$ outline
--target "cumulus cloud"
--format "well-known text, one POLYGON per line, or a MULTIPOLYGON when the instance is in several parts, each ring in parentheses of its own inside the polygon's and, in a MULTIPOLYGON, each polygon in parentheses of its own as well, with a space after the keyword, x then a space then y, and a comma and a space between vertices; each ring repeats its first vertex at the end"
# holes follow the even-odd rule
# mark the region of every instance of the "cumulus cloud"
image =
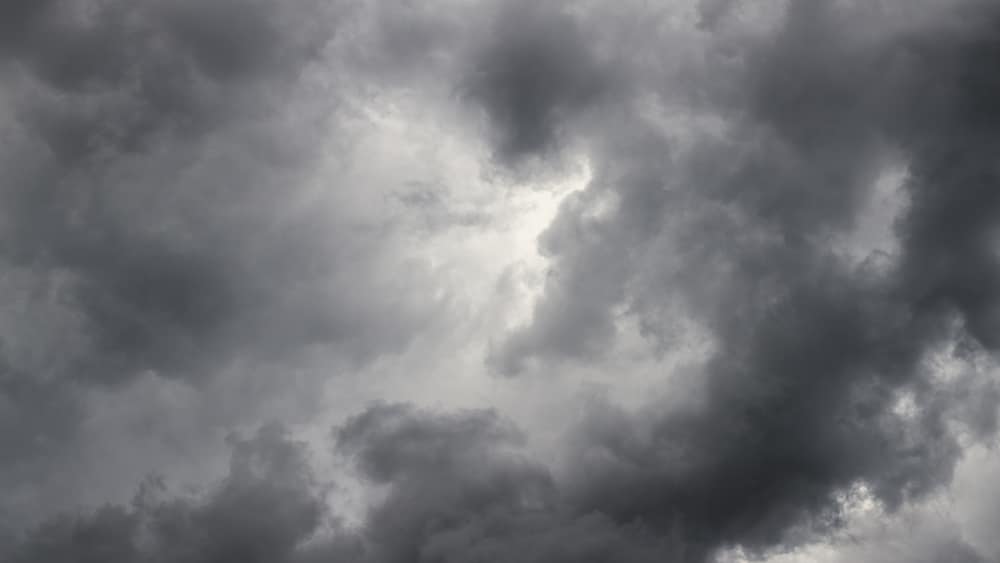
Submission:
POLYGON ((308 465, 306 451, 279 426, 265 426, 251 439, 233 440, 229 475, 211 490, 192 498, 164 498, 157 480, 142 487, 130 507, 108 506, 87 515, 54 519, 27 533, 9 552, 13 561, 28 563, 43 561, 82 561, 111 557, 118 561, 270 561, 542 561, 655 561, 666 552, 667 542, 645 534, 641 527, 620 527, 599 513, 576 514, 563 504, 548 472, 518 452, 519 433, 491 412, 465 412, 449 415, 435 414, 399 404, 377 404, 337 430, 336 446, 353 459, 366 480, 388 488, 385 499, 372 509, 360 532, 340 527, 308 465))
POLYGON ((590 105, 595 103, 613 88, 614 72, 609 62, 601 60, 566 6, 550 3, 515 2, 501 6, 489 29, 488 38, 473 56, 464 87, 467 95, 482 107, 496 133, 497 151, 504 160, 515 161, 527 155, 551 153, 564 135, 563 128, 590 105))
POLYGON ((232 455, 228 477, 200 498, 162 498, 162 483, 152 479, 140 489, 131 506, 107 506, 87 515, 61 517, 41 525, 8 553, 8 560, 22 562, 50 561, 57 562, 112 560, 125 562, 154 561, 287 561, 298 545, 320 525, 323 512, 322 498, 310 473, 301 444, 291 441, 280 426, 267 426, 250 439, 237 439, 232 442, 232 455))
MULTIPOLYGON (((323 367, 282 413, 303 427, 264 426, 253 439, 234 439, 227 477, 190 497, 162 492, 151 480, 129 504, 55 517, 39 498, 21 493, 0 515, 37 511, 48 523, 6 533, 5 548, 14 561, 559 561, 691 561, 819 555, 809 550, 825 542, 839 550, 826 559, 988 561, 981 529, 989 507, 921 525, 944 531, 911 541, 897 529, 864 528, 865 544, 855 549, 835 539, 854 528, 856 494, 887 519, 902 520, 951 486, 965 452, 993 443, 1000 395, 994 366, 1000 311, 995 150, 999 11, 989 2, 686 1, 658 7, 641 2, 436 2, 427 10, 408 3, 231 0, 148 2, 12 2, 0 22, 0 117, 5 132, 0 156, 7 179, 0 191, 0 412, 1 481, 16 490, 44 489, 65 466, 117 431, 159 437, 161 428, 120 429, 138 419, 154 427, 187 416, 162 408, 149 417, 101 418, 114 399, 182 386, 200 403, 185 439, 208 445, 222 428, 260 426, 265 398, 281 395, 304 365, 323 367), (577 159, 591 171, 586 185, 566 195, 537 237, 537 257, 498 256, 497 247, 516 190, 539 193, 577 159), (544 269, 520 324, 492 323, 476 311, 506 308, 516 299, 458 287, 476 274, 513 286, 531 261, 544 269), (580 399, 570 376, 589 369, 607 389, 633 386, 629 354, 638 354, 658 386, 636 404, 580 399), (543 411, 530 383, 548 378, 567 406, 518 421, 507 417, 496 385, 543 411), (406 390, 426 386, 433 405, 382 401, 391 370, 407 373, 406 390), (482 377, 479 409, 459 408, 450 382, 482 377), (350 525, 344 491, 325 484, 351 478, 369 504, 350 525), (326 428, 336 420, 332 446, 294 440, 326 428), (560 427, 557 451, 539 451, 536 437, 560 427), (336 460, 321 481, 309 451, 336 460), (459 245, 474 258, 450 262, 447 245, 459 245), (417 179, 410 162, 441 170, 417 179), (682 369, 665 358, 697 356, 682 369), (893 201, 870 214, 876 197, 893 201)), ((73 491, 87 487, 84 473, 68 481, 73 491)))
MULTIPOLYGON (((501 365, 514 372, 528 359, 590 358, 613 345, 617 318, 633 314, 654 330, 661 322, 650 302, 676 300, 709 332, 713 349, 701 375, 704 392, 686 408, 665 411, 655 406, 636 417, 604 415, 591 418, 583 431, 579 486, 588 503, 625 521, 638 519, 667 530, 680 526, 693 541, 714 545, 739 544, 751 551, 785 542, 788 530, 797 526, 835 527, 839 515, 834 493, 860 480, 869 484, 881 501, 895 507, 948 481, 960 447, 949 427, 951 413, 936 400, 971 384, 989 397, 996 391, 993 379, 935 381, 924 364, 929 348, 955 339, 977 351, 992 350, 990 278, 996 268, 987 231, 995 221, 986 195, 991 165, 975 156, 989 152, 989 120, 976 100, 989 98, 992 81, 981 77, 983 57, 994 40, 988 26, 961 19, 960 31, 932 26, 889 32, 865 43, 852 33, 851 23, 872 14, 862 5, 800 2, 789 4, 780 28, 765 41, 747 45, 740 64, 741 87, 716 100, 719 115, 734 115, 723 131, 686 147, 629 153, 633 160, 624 175, 598 174, 586 191, 565 205, 543 242, 554 258, 554 269, 529 325, 514 332, 500 349, 501 365), (851 228, 862 197, 888 158, 903 158, 910 170, 904 187, 909 203, 895 230, 902 246, 887 270, 845 263, 831 252, 831 237, 851 228), (893 408, 904 393, 917 406, 904 417, 893 408), (680 253, 684 261, 662 267, 657 255, 680 253), (610 189, 613 206, 607 214, 594 211, 610 189)), ((625 129, 602 127, 595 133, 636 147, 631 137, 647 128, 641 114, 625 129)), ((985 418, 972 423, 974 433, 995 429, 995 404, 990 400, 985 418)), ((597 153, 612 171, 628 158, 617 152, 597 153)), ((995 17, 985 7, 978 18, 995 17)))
POLYGON ((15 3, 2 18, 15 31, 4 35, 0 71, 4 75, 2 160, 6 179, 0 193, 0 259, 4 272, 2 401, 5 426, 3 448, 18 453, 0 472, 30 477, 41 465, 57 467, 87 419, 92 394, 141 382, 148 374, 204 388, 237 365, 251 364, 259 374, 276 365, 293 371, 296 357, 318 349, 333 350, 344 366, 355 366, 402 347, 433 305, 403 287, 382 272, 397 254, 385 249, 387 237, 369 233, 379 228, 351 215, 345 167, 325 151, 337 142, 343 100, 326 88, 323 51, 336 34, 344 10, 332 3, 222 2, 71 2, 15 3))

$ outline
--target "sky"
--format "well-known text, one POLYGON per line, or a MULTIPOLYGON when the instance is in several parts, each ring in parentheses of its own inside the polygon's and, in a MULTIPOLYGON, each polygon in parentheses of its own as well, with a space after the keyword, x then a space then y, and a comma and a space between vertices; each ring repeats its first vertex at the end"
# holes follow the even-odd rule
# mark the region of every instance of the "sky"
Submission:
POLYGON ((5 0, 0 8, 0 560, 17 563, 987 563, 1000 561, 1000 453, 997 449, 1000 370, 1000 3, 988 0, 5 0))

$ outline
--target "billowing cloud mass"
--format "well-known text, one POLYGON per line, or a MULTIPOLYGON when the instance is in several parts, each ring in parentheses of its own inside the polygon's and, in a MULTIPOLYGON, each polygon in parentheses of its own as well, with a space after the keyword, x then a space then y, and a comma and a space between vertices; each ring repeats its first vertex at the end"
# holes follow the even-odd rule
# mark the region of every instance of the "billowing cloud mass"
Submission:
POLYGON ((674 2, 232 0, 14 0, 0 8, 0 414, 0 559, 20 563, 318 563, 875 561, 999 562, 1000 490, 993 481, 1000 387, 994 358, 1000 350, 1000 8, 989 0, 685 0, 674 2))

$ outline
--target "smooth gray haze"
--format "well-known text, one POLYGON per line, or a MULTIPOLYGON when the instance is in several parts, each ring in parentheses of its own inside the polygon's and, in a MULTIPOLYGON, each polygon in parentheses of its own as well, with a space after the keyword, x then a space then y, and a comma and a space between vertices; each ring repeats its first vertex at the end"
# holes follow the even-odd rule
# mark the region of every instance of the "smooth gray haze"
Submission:
POLYGON ((1000 455, 998 445, 1000 322, 1000 1, 982 0, 6 0, 0 4, 0 542, 0 561, 16 563, 854 563, 1000 563, 1000 455))

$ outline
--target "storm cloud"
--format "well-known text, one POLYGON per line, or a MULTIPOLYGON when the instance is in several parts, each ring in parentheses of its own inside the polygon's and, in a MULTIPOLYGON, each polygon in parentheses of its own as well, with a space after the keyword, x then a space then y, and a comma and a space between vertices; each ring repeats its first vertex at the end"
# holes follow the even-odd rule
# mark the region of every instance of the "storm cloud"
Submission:
POLYGON ((996 510, 965 501, 976 473, 996 441, 999 391, 994 358, 1000 344, 1000 196, 995 152, 1000 145, 1000 9, 987 1, 688 1, 659 7, 640 2, 386 2, 213 0, 128 2, 12 2, 0 18, 0 156, 6 180, 0 188, 0 425, 0 481, 18 493, 0 504, 0 554, 15 562, 372 562, 869 560, 992 561, 1000 555, 981 532, 996 510), (99 452, 114 450, 124 476, 153 471, 131 501, 87 491, 108 466, 99 452), (954 503, 956 515, 930 516, 935 502, 954 503), (929 531, 918 538, 903 532, 908 517, 929 531), (579 185, 567 187, 576 165, 585 171, 579 185))
POLYGON ((26 477, 70 450, 66 444, 91 415, 86 405, 92 393, 130 385, 148 375, 203 387, 234 365, 275 366, 316 348, 335 349, 345 365, 356 365, 403 345, 427 308, 400 289, 367 299, 364 288, 384 283, 377 262, 366 257, 383 239, 357 235, 368 227, 343 215, 346 204, 335 201, 340 186, 327 187, 314 178, 337 169, 322 147, 331 137, 340 101, 306 91, 324 48, 335 34, 341 9, 323 3, 207 2, 16 3, 3 18, 13 31, 5 36, 0 69, 4 76, 2 226, 0 256, 5 272, 3 369, 4 449, 16 453, 0 472, 26 477), (294 107, 278 102, 295 98, 294 107))

